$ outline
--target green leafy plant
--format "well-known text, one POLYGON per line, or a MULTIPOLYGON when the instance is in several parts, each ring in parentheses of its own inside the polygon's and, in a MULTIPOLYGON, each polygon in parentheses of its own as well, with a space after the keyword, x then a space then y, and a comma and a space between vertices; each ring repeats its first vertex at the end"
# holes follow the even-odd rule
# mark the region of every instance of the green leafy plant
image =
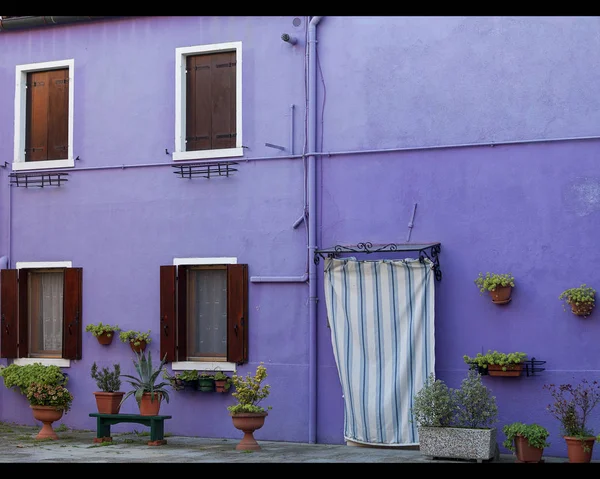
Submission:
POLYGON ((146 356, 145 350, 139 353, 134 351, 135 357, 133 360, 134 366, 138 376, 124 374, 120 375, 134 388, 126 393, 119 404, 122 404, 129 397, 134 395, 139 407, 143 394, 147 392, 151 394, 151 401, 154 401, 159 392, 168 404, 170 398, 168 388, 170 384, 168 381, 159 382, 159 375, 165 371, 164 367, 167 357, 166 353, 156 370, 153 366, 151 352, 149 350, 146 356))
POLYGON ((70 410, 73 400, 73 396, 66 387, 56 384, 33 383, 29 385, 26 391, 26 395, 30 405, 35 406, 51 406, 58 409, 62 409, 65 414, 70 410))
POLYGON ((587 424, 589 418, 592 411, 600 402, 600 383, 595 380, 590 382, 586 379, 582 379, 578 385, 574 386, 571 384, 545 384, 542 388, 549 391, 554 401, 546 407, 547 411, 553 416, 560 421, 561 427, 561 433, 565 436, 583 439, 595 436, 587 424))
POLYGON ((413 421, 420 427, 430 426, 435 427, 452 427, 482 429, 489 429, 497 422, 498 412, 496 399, 482 382, 480 374, 473 370, 469 370, 467 376, 462 382, 459 389, 449 388, 441 379, 436 379, 433 372, 427 379, 424 385, 415 396, 412 409, 413 421))
POLYGON ((119 339, 124 343, 133 343, 134 346, 138 346, 142 343, 140 342, 144 340, 147 345, 151 342, 150 333, 151 331, 149 330, 145 333, 139 331, 133 330, 124 331, 120 332, 119 339))
POLYGON ((120 331, 119 325, 114 325, 104 324, 100 322, 97 324, 88 324, 85 329, 86 332, 90 332, 96 337, 97 337, 105 333, 109 336, 112 336, 113 333, 120 331))
POLYGON ((454 393, 442 380, 436 379, 433 373, 431 373, 422 388, 415 396, 412 411, 413 419, 418 426, 437 427, 450 427, 453 423, 456 407, 454 393))
POLYGON ((499 274, 487 272, 485 276, 480 272, 478 276, 474 281, 477 286, 482 294, 488 291, 494 291, 499 286, 505 287, 508 286, 515 287, 515 279, 511 273, 499 274))
POLYGON ((221 371, 216 371, 214 374, 214 379, 217 380, 227 380, 231 379, 230 377, 221 371))
POLYGON ((488 350, 487 354, 478 353, 473 357, 466 355, 463 356, 464 362, 470 366, 486 369, 490 365, 497 365, 502 366, 503 371, 506 371, 506 366, 523 363, 527 358, 527 354, 523 352, 502 353, 495 350, 494 351, 488 350))
POLYGON ((595 304, 595 298, 596 290, 588 286, 584 283, 579 287, 566 289, 559 296, 559 300, 563 300, 563 307, 566 312, 566 304, 578 306, 587 306, 591 313, 591 309, 595 304))
POLYGON ((36 363, 24 365, 19 365, 13 364, 0 369, 0 375, 3 379, 4 383, 7 388, 14 388, 22 394, 25 394, 29 386, 34 383, 38 383, 52 385, 66 385, 68 378, 57 365, 44 365, 40 363, 36 363))
POLYGON ((179 373, 170 374, 165 367, 163 370, 163 378, 168 380, 172 389, 178 391, 183 390, 187 387, 196 386, 199 378, 199 374, 197 370, 185 370, 179 373))
POLYGON ((120 377, 121 373, 120 364, 117 363, 113 365, 113 369, 106 367, 98 368, 98 367, 95 361, 91 368, 91 376, 96 382, 99 389, 104 392, 116 392, 120 391, 121 385, 121 379, 120 377))
POLYGON ((196 381, 199 379, 200 375, 198 371, 194 369, 192 370, 185 370, 180 373, 178 373, 178 378, 182 380, 183 381, 196 381))
POLYGON ((175 391, 183 390, 185 386, 184 381, 180 379, 179 374, 175 373, 176 374, 170 374, 165 367, 162 372, 162 377, 168 381, 172 389, 175 391))
POLYGON ((516 422, 503 426, 503 431, 506 437, 502 445, 513 452, 516 452, 514 441, 517 436, 521 436, 528 441, 529 445, 536 448, 543 449, 550 446, 550 444, 547 440, 550 434, 548 430, 544 427, 535 423, 529 424, 525 424, 521 422, 516 422))
POLYGON ((231 395, 237 400, 237 404, 226 407, 232 415, 238 413, 261 413, 271 409, 273 406, 263 407, 257 404, 270 395, 270 385, 261 383, 267 378, 267 370, 262 361, 257 367, 255 374, 253 376, 248 372, 245 377, 235 374, 231 377, 235 390, 231 395))

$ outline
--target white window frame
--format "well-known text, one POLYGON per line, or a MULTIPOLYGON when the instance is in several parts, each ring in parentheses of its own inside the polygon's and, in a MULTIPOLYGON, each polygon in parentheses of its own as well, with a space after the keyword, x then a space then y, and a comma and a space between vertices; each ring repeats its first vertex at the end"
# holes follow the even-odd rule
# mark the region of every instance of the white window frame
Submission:
MULTIPOLYGON (((219 371, 235 373, 237 369, 237 363, 227 362, 180 361, 176 361, 171 364, 172 371, 181 370, 194 370, 210 372, 211 371, 219 371)), ((224 264, 237 264, 237 257, 208 257, 206 258, 174 258, 173 265, 177 266, 182 265, 201 265, 224 264)))
POLYGON ((14 120, 15 129, 14 134, 14 157, 12 167, 13 171, 48 169, 70 167, 74 167, 73 143, 74 107, 74 59, 16 65, 15 105, 14 120), (67 158, 58 160, 35 161, 25 162, 26 130, 26 82, 28 73, 33 72, 60 69, 67 67, 69 71, 69 91, 68 120, 68 143, 67 158))
POLYGON ((242 137, 242 41, 176 48, 175 69, 175 147, 172 157, 174 161, 183 160, 194 160, 235 157, 243 156, 242 137), (222 52, 235 51, 236 55, 236 146, 232 148, 207 150, 186 151, 185 146, 186 118, 186 56, 207 53, 222 52))
MULTIPOLYGON (((24 365, 38 363, 45 365, 55 365, 61 367, 71 367, 71 360, 59 358, 15 358, 12 363, 19 365, 24 365)), ((16 269, 18 270, 24 268, 32 269, 55 268, 72 268, 72 261, 57 261, 55 262, 16 262, 16 269)))

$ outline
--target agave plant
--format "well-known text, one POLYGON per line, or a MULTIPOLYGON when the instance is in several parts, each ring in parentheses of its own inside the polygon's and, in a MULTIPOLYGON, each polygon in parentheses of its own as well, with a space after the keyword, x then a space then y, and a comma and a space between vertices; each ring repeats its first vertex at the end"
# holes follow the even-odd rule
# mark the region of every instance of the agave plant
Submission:
POLYGON ((166 360, 166 356, 162 359, 158 368, 153 369, 151 351, 148 351, 147 356, 144 351, 138 353, 134 351, 136 357, 133 361, 138 377, 125 374, 121 375, 133 388, 124 395, 121 404, 130 396, 133 394, 139 406, 144 393, 151 393, 151 401, 153 401, 159 392, 168 404, 169 401, 169 394, 166 387, 171 385, 168 381, 158 382, 159 374, 163 371, 166 360))

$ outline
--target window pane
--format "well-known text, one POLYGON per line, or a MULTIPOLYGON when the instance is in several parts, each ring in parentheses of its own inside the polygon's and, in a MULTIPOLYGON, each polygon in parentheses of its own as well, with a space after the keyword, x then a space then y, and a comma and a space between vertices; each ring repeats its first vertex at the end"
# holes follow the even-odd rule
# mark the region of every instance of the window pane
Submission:
POLYGON ((203 359, 226 357, 227 349, 227 282, 226 269, 190 269, 188 277, 188 316, 187 320, 188 334, 188 358, 205 358, 203 359))
POLYGON ((63 297, 63 286, 64 282, 63 273, 59 272, 30 272, 28 280, 28 323, 30 335, 29 340, 29 352, 31 357, 60 357, 62 350, 63 297))

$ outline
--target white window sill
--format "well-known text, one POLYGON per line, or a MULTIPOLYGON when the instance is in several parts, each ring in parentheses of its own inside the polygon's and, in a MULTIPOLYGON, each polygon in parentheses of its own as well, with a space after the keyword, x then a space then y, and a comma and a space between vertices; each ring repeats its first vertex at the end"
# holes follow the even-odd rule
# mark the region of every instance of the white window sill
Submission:
POLYGON ((23 161, 15 162, 12 163, 12 170, 15 171, 41 170, 57 168, 63 168, 74 167, 74 159, 70 159, 58 160, 36 161, 27 162, 23 161))
POLYGON ((180 370, 193 370, 210 372, 211 371, 219 371, 235 373, 236 371, 236 364, 229 362, 209 362, 187 361, 180 361, 178 362, 174 362, 170 365, 173 371, 180 370))
POLYGON ((224 158, 237 157, 243 156, 243 148, 238 148, 223 149, 207 150, 201 150, 185 152, 175 151, 172 156, 174 161, 193 160, 200 160, 224 158))
POLYGON ((40 363, 46 366, 53 365, 60 367, 66 367, 66 368, 70 367, 70 360, 66 359, 52 358, 15 358, 12 363, 20 366, 37 363, 40 363))

